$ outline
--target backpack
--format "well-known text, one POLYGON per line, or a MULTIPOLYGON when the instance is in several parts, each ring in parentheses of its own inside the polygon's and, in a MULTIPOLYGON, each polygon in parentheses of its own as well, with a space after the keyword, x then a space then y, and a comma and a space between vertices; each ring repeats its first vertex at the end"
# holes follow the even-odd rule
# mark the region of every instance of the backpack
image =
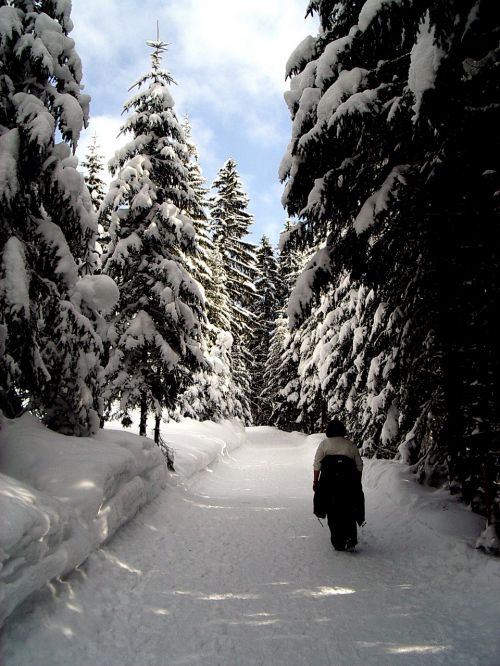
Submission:
POLYGON ((353 512, 356 521, 360 526, 364 521, 365 514, 364 507, 364 495, 362 489, 360 475, 352 458, 342 455, 328 455, 322 460, 320 477, 313 499, 313 513, 319 518, 325 518, 328 512, 333 509, 353 512))

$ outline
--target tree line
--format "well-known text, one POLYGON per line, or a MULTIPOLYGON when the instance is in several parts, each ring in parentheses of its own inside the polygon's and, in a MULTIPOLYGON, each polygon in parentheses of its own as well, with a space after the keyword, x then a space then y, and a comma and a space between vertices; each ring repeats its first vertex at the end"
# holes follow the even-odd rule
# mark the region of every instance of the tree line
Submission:
POLYGON ((253 219, 235 160, 227 159, 209 189, 203 176, 188 120, 178 120, 171 91, 172 76, 161 64, 168 45, 159 39, 147 43, 151 50, 151 68, 132 85, 133 96, 123 105, 126 118, 121 130, 129 142, 116 152, 109 166, 113 178, 108 188, 103 180, 103 160, 95 137, 79 172, 74 153, 81 131, 88 124, 90 99, 81 92, 82 65, 69 34, 72 28, 69 2, 32 3, 0 2, 2 168, 0 172, 1 220, 1 249, 0 332, 1 356, 0 409, 10 419, 31 409, 51 428, 66 434, 89 436, 111 416, 129 425, 133 411, 140 412, 139 432, 145 435, 148 416, 155 417, 157 439, 161 418, 239 419, 245 423, 267 423, 261 401, 262 383, 280 283, 276 253, 265 236, 258 247, 246 240, 253 219))
POLYGON ((500 92, 499 6, 487 0, 410 0, 406 2, 317 0, 308 3, 307 13, 319 17, 320 33, 301 42, 286 64, 292 81, 286 99, 292 117, 292 138, 280 169, 286 209, 299 220, 287 236, 287 244, 312 254, 295 287, 288 309, 293 329, 288 345, 290 359, 298 360, 300 381, 289 385, 292 414, 314 431, 320 426, 324 413, 339 413, 367 454, 391 458, 397 456, 411 464, 421 480, 435 485, 444 483, 497 525, 500 509, 500 350, 496 314, 500 300, 499 148, 500 92))

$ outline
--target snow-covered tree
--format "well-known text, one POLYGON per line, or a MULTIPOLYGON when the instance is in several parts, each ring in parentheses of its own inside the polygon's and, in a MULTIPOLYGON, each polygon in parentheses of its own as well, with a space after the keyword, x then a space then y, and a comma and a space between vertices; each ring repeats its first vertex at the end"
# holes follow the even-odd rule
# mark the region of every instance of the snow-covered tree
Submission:
POLYGON ((91 432, 98 423, 100 338, 95 329, 99 305, 80 278, 80 273, 92 271, 97 261, 95 246, 97 223, 88 191, 73 155, 82 127, 87 123, 89 99, 81 90, 82 67, 72 39, 71 2, 62 0, 47 0, 42 3, 12 0, 0 3, 0 398, 0 408, 10 417, 27 407, 41 414, 49 426, 60 431, 82 435, 91 432))
POLYGON ((219 171, 212 185, 215 193, 211 199, 211 223, 212 239, 216 250, 222 259, 221 267, 222 273, 221 277, 227 290, 228 313, 223 315, 230 323, 230 331, 233 337, 232 359, 233 377, 246 399, 244 410, 247 419, 250 420, 250 389, 251 383, 250 370, 251 360, 248 349, 253 327, 251 309, 256 299, 254 281, 256 277, 256 267, 255 246, 244 239, 247 234, 253 218, 247 209, 250 200, 243 189, 235 161, 229 158, 219 171))
POLYGON ((203 296, 199 285, 189 273, 186 256, 196 251, 194 222, 183 210, 200 219, 204 216, 190 184, 187 163, 188 150, 182 128, 173 109, 174 103, 168 87, 173 81, 169 72, 161 68, 161 60, 167 44, 158 39, 147 43, 152 49, 152 68, 131 87, 139 90, 124 106, 125 111, 131 112, 121 131, 132 134, 131 141, 116 154, 111 164, 116 176, 103 203, 103 211, 111 211, 111 240, 103 271, 115 279, 120 288, 120 300, 110 335, 111 349, 106 375, 108 382, 108 399, 119 400, 121 414, 126 418, 133 407, 141 410, 140 432, 145 434, 147 413, 154 412, 158 428, 163 408, 173 409, 179 392, 203 361, 200 323, 204 317, 203 296))
MULTIPOLYGON (((106 183, 102 180, 101 175, 104 172, 103 157, 100 153, 100 148, 97 142, 97 136, 94 134, 88 148, 87 154, 81 165, 85 170, 84 176, 86 184, 90 194, 93 208, 98 216, 98 240, 96 248, 100 255, 107 249, 110 240, 109 233, 109 226, 110 224, 109 215, 100 214, 100 207, 104 199, 107 189, 106 183)), ((92 273, 92 266, 85 267, 87 273, 92 273)))
POLYGON ((280 240, 280 249, 278 257, 277 309, 274 329, 271 336, 268 357, 264 374, 265 385, 262 398, 271 406, 270 423, 285 430, 293 429, 299 416, 297 404, 298 400, 298 358, 295 348, 295 342, 297 338, 297 331, 290 331, 287 310, 291 292, 305 263, 303 252, 293 248, 286 240, 293 227, 290 221, 286 221, 280 240))
POLYGON ((189 185, 193 192, 195 205, 183 211, 193 220, 196 237, 196 252, 186 258, 190 264, 190 271, 195 279, 200 283, 205 290, 205 294, 210 293, 213 289, 212 265, 214 248, 211 240, 208 216, 208 189, 207 182, 202 173, 197 148, 192 139, 192 132, 189 120, 186 116, 181 124, 187 147, 187 152, 185 156, 189 185))
POLYGON ((213 242, 222 257, 230 303, 232 331, 239 336, 247 333, 251 328, 251 316, 250 309, 256 298, 254 282, 256 275, 256 267, 255 246, 244 239, 248 232, 253 220, 252 216, 248 211, 249 200, 243 188, 234 160, 228 159, 219 171, 212 185, 215 193, 211 200, 211 225, 213 242))
POLYGON ((248 398, 242 385, 236 378, 242 374, 245 382, 248 374, 246 369, 238 375, 238 359, 241 354, 241 345, 235 344, 231 329, 231 321, 232 313, 224 254, 211 237, 210 224, 206 216, 198 214, 200 210, 205 211, 208 205, 208 189, 199 164, 197 149, 192 140, 189 120, 185 118, 182 125, 188 148, 188 179, 198 205, 198 211, 190 212, 194 222, 197 250, 195 254, 187 258, 190 271, 202 287, 205 296, 206 316, 202 328, 206 362, 205 366, 193 375, 179 400, 174 415, 178 414, 198 419, 210 419, 216 421, 228 418, 248 420, 248 398))
POLYGON ((100 153, 100 147, 97 142, 97 136, 94 134, 88 147, 88 151, 85 159, 81 162, 81 166, 85 169, 85 181, 90 194, 93 205, 96 212, 98 211, 106 193, 106 186, 104 181, 102 180, 101 175, 104 170, 103 161, 103 157, 100 153))
POLYGON ((408 2, 317 0, 308 4, 308 12, 320 16, 320 35, 306 38, 287 61, 291 84, 286 96, 293 122, 291 143, 279 171, 286 184, 284 200, 289 213, 302 219, 290 241, 303 248, 327 240, 310 265, 298 321, 307 315, 320 290, 334 288, 347 275, 351 284, 373 295, 359 345, 367 374, 366 396, 378 390, 377 411, 359 411, 374 449, 393 455, 400 450, 408 461, 417 464, 421 476, 433 482, 448 475, 466 499, 484 511, 499 477, 497 432, 500 428, 500 360, 493 321, 500 288, 497 268, 500 227, 498 217, 499 165, 498 105, 500 100, 498 32, 500 19, 492 3, 481 0, 408 2), (391 334, 369 336, 378 312, 391 334))
POLYGON ((219 330, 214 344, 210 344, 207 360, 207 367, 196 374, 191 385, 183 394, 178 408, 180 415, 190 417, 197 420, 209 420, 217 422, 226 419, 238 419, 245 423, 248 417, 246 410, 247 397, 242 394, 242 389, 234 380, 233 375, 231 354, 233 343, 232 335, 224 330, 219 330))
POLYGON ((277 261, 268 238, 264 235, 256 251, 257 263, 257 276, 255 284, 258 299, 252 307, 254 318, 253 329, 250 344, 250 352, 252 360, 251 373, 252 378, 251 391, 251 401, 253 421, 256 425, 269 425, 272 405, 263 395, 266 386, 265 373, 267 368, 271 342, 275 326, 275 321, 281 305, 278 300, 280 294, 283 290, 280 284, 277 261))

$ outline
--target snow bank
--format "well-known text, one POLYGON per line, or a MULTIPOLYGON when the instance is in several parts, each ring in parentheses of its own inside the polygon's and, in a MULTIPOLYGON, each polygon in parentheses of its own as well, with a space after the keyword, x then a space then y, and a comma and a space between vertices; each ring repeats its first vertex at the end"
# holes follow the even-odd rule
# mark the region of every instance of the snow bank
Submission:
POLYGON ((95 438, 78 438, 61 435, 47 429, 35 418, 28 414, 19 419, 5 422, 0 434, 1 465, 0 486, 0 625, 18 604, 52 578, 66 574, 86 559, 91 552, 111 536, 143 506, 159 493, 166 480, 166 466, 162 454, 152 440, 118 431, 103 431, 95 438))
POLYGON ((409 465, 393 460, 364 459, 363 486, 370 499, 367 515, 367 522, 375 515, 380 517, 378 528, 392 539, 409 540, 414 532, 421 534, 422 530, 431 532, 433 536, 451 548, 468 549, 474 547, 474 541, 484 527, 484 519, 462 503, 445 488, 435 489, 417 483, 409 465))
POLYGON ((162 426, 162 437, 174 451, 176 472, 169 474, 161 451, 152 440, 120 429, 103 429, 93 438, 80 438, 64 436, 49 430, 30 414, 18 419, 4 422, 0 435, 1 466, 0 473, 0 626, 18 605, 52 579, 67 574, 84 561, 92 552, 107 540, 142 507, 158 495, 168 479, 175 484, 199 471, 243 442, 246 436, 244 427, 235 422, 214 423, 210 422, 199 423, 189 419, 162 426))
POLYGON ((178 423, 174 422, 163 424, 161 429, 163 440, 174 450, 174 459, 175 473, 171 475, 170 480, 174 483, 190 477, 195 473, 205 468, 221 456, 226 456, 230 451, 239 446, 246 440, 246 432, 244 426, 237 421, 225 421, 217 423, 207 421, 200 422, 187 418, 178 423))

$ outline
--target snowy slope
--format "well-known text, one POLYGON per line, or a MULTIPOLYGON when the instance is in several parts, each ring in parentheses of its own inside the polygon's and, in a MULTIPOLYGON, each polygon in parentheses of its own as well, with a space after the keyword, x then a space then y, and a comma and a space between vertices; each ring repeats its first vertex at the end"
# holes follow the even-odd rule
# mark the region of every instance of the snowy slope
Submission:
MULTIPOLYGON (((0 471, 0 625, 18 605, 53 578, 68 574, 85 560, 93 550, 106 541, 141 508, 159 494, 167 481, 167 469, 163 456, 152 440, 121 430, 106 429, 93 438, 81 438, 64 436, 47 429, 35 418, 27 414, 17 420, 4 420, 0 435, 1 466, 0 471)), ((177 453, 177 469, 184 478, 213 461, 220 453, 234 445, 239 445, 244 437, 244 429, 239 425, 207 423, 200 428, 189 420, 169 427, 168 442, 177 453)), ((175 482, 178 474, 170 475, 170 481, 175 482)))
POLYGON ((361 664, 499 666, 500 562, 472 548, 483 521, 444 493, 416 486, 402 464, 386 461, 366 461, 364 480, 367 502, 367 525, 362 531, 359 550, 354 554, 333 552, 327 532, 312 515, 311 491, 312 461, 318 438, 279 432, 268 427, 248 430, 249 442, 221 456, 202 473, 181 475, 165 491, 71 576, 39 593, 35 605, 26 605, 14 613, 5 625, 4 655, 6 664, 48 666, 169 666, 195 664, 206 666, 313 665, 355 666, 361 664))
POLYGON ((29 413, 18 419, 4 421, 0 433, 1 466, 0 483, 0 625, 18 604, 54 577, 67 574, 84 561, 93 550, 105 541, 143 506, 159 493, 166 481, 166 466, 161 452, 151 440, 128 433, 110 430, 101 433, 95 438, 68 437, 49 430, 29 413))

